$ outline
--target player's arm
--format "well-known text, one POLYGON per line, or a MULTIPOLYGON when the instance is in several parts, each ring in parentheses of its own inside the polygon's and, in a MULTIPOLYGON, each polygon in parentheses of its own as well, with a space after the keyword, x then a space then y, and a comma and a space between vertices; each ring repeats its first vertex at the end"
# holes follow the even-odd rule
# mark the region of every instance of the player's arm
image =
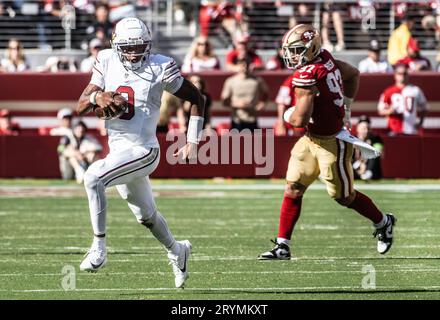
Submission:
POLYGON ((174 93, 175 96, 190 103, 191 103, 190 112, 191 117, 194 116, 203 118, 204 116, 205 102, 205 98, 201 93, 191 82, 186 79, 184 79, 182 84, 180 88, 174 93))
POLYGON ((360 74, 359 70, 355 67, 343 61, 339 60, 335 60, 337 66, 341 72, 344 90, 343 95, 344 93, 344 97, 345 113, 344 122, 346 127, 351 128, 351 124, 350 120, 351 116, 351 110, 350 108, 354 98, 357 93, 359 88, 360 74))
POLYGON ((302 128, 306 127, 309 122, 313 112, 314 103, 314 99, 318 91, 317 86, 310 86, 308 87, 295 87, 295 93, 296 107, 292 114, 290 115, 289 122, 294 127, 298 128, 302 128))
POLYGON ((94 106, 94 104, 92 104, 91 97, 92 94, 95 95, 95 100, 98 93, 104 91, 98 86, 93 84, 89 84, 84 90, 81 95, 78 101, 76 109, 77 112, 80 116, 92 110, 94 106))
POLYGON ((188 101, 191 105, 190 114, 190 118, 187 130, 187 144, 179 150, 173 155, 176 157, 182 156, 183 159, 196 159, 197 155, 197 151, 196 147, 199 142, 201 132, 203 128, 205 103, 205 98, 201 93, 191 82, 186 79, 184 79, 180 88, 172 94, 185 101, 188 101))

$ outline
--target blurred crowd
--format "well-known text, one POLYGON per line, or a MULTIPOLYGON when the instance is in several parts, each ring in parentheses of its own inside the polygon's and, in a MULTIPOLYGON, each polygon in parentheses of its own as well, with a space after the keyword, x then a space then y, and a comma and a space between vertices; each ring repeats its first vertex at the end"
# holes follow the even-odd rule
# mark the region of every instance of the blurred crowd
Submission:
MULTIPOLYGON (((270 102, 268 86, 258 71, 275 71, 285 69, 281 48, 276 50, 276 54, 265 61, 257 53, 255 41, 249 31, 249 21, 244 9, 257 4, 253 1, 215 1, 201 0, 198 15, 199 33, 194 39, 181 64, 181 70, 193 84, 199 88, 206 98, 205 128, 220 133, 222 129, 254 130, 259 127, 258 117, 270 102), (210 117, 213 101, 203 77, 203 71, 227 70, 230 74, 223 85, 219 105, 230 111, 230 120, 212 127, 210 117), (216 53, 212 39, 212 23, 225 29, 231 40, 231 47, 222 61, 216 53)), ((366 55, 357 66, 361 73, 393 73, 395 84, 384 89, 377 106, 378 115, 386 118, 388 135, 416 135, 421 133, 428 105, 422 89, 409 83, 408 75, 412 72, 440 71, 440 54, 434 67, 422 53, 420 41, 413 32, 416 26, 434 35, 432 49, 440 41, 440 0, 420 3, 394 2, 393 8, 398 26, 391 34, 386 48, 375 33, 371 35, 366 55), (423 19, 415 19, 422 14, 423 19), (386 50, 386 59, 382 56, 386 50)), ((64 9, 67 5, 74 6, 77 11, 95 15, 94 23, 87 28, 87 34, 81 46, 89 55, 80 62, 69 56, 51 56, 33 72, 91 72, 98 51, 110 47, 113 27, 118 20, 126 16, 135 14, 133 1, 121 0, 94 1, 88 0, 64 1, 46 0, 41 4, 46 13, 59 17, 66 14, 64 9)), ((58 113, 59 127, 39 127, 39 134, 61 136, 58 151, 62 176, 66 179, 76 178, 78 182, 82 182, 82 176, 88 165, 98 158, 103 148, 82 119, 73 120, 74 115, 70 109, 63 108, 58 113)), ((346 4, 329 2, 322 2, 321 31, 324 49, 335 52, 349 49, 344 39, 344 25, 348 9, 346 4), (336 41, 332 43, 329 33, 330 25, 334 28, 336 41)), ((173 130, 187 132, 190 105, 165 92, 162 98, 161 112, 157 131, 163 133, 173 130), (175 115, 177 122, 170 121, 175 115)), ((290 75, 279 88, 275 101, 277 108, 277 119, 273 128, 276 136, 293 135, 293 130, 283 120, 284 110, 295 104, 290 75)), ((21 72, 30 70, 22 44, 18 38, 12 38, 0 63, 0 72, 21 72)), ((284 10, 291 5, 290 28, 300 23, 312 23, 314 4, 285 2, 277 0, 274 5, 284 10)), ((381 178, 380 159, 365 161, 356 152, 353 159, 356 176, 365 180, 381 178)), ((372 132, 370 118, 363 116, 354 124, 353 134, 382 150, 383 143, 379 136, 372 132)), ((20 127, 8 110, 4 109, 0 111, 0 135, 20 135, 20 127)), ((27 1, 0 1, 0 15, 11 14, 27 1)), ((186 7, 177 1, 175 8, 175 17, 181 19, 196 19, 186 7)), ((379 10, 381 4, 374 1, 363 0, 358 2, 358 7, 379 10)), ((95 136, 106 134, 103 122, 99 121, 95 136)), ((148 6, 151 0, 139 0, 134 4, 148 6)), ((350 15, 357 16, 351 7, 350 15)))

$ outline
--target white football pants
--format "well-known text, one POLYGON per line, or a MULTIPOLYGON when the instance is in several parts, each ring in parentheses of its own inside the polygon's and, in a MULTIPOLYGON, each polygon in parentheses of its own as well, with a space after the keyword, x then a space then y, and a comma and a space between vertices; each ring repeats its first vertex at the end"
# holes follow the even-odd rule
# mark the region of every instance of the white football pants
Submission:
POLYGON ((98 236, 106 233, 106 217, 107 205, 105 193, 105 189, 115 185, 121 197, 127 201, 129 207, 134 214, 139 223, 144 224, 162 244, 169 248, 174 244, 175 240, 169 229, 165 220, 157 209, 152 192, 148 176, 155 170, 159 163, 160 157, 160 152, 158 148, 149 149, 139 146, 119 152, 109 153, 106 158, 97 161, 89 167, 84 176, 84 183, 88 198, 92 225, 94 234, 98 236))

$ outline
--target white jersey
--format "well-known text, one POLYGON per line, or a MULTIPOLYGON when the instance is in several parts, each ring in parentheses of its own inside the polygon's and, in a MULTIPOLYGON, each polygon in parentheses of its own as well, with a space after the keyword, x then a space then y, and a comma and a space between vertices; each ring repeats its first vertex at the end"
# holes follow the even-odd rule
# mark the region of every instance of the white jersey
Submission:
POLYGON ((157 54, 151 54, 148 61, 140 69, 133 71, 126 69, 121 62, 117 54, 111 49, 99 51, 90 83, 98 86, 106 91, 116 91, 122 94, 129 102, 129 107, 125 114, 118 119, 106 120, 106 127, 108 131, 110 151, 119 151, 136 146, 142 146, 148 148, 154 148, 159 146, 156 136, 156 128, 159 117, 159 112, 163 90, 174 93, 181 87, 183 80, 176 63, 172 58, 157 54))
POLYGON ((391 66, 387 61, 383 60, 378 61, 378 62, 374 61, 369 57, 368 57, 361 61, 360 60, 359 66, 358 68, 361 73, 389 73, 393 72, 393 70, 391 66))
POLYGON ((412 134, 416 134, 417 130, 415 126, 417 122, 417 111, 423 110, 427 110, 427 100, 422 90, 418 87, 412 84, 408 84, 402 88, 395 85, 388 87, 382 94, 378 106, 378 110, 383 110, 392 109, 393 111, 389 118, 392 118, 392 122, 389 121, 390 129, 397 133, 412 134))

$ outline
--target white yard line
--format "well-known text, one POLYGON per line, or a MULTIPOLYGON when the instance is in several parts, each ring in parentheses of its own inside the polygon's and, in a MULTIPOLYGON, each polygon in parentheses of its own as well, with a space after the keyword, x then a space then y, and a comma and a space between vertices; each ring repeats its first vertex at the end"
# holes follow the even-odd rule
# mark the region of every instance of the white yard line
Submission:
MULTIPOLYGON (((232 287, 218 288, 206 288, 200 287, 190 288, 186 288, 181 292, 194 291, 201 291, 205 292, 207 291, 218 292, 227 291, 244 292, 242 291, 264 292, 269 290, 275 293, 283 291, 290 291, 297 292, 312 293, 317 290, 327 291, 340 290, 361 290, 366 293, 371 293, 376 291, 409 290, 439 290, 440 286, 410 286, 406 287, 398 286, 377 286, 376 289, 363 289, 359 286, 311 286, 309 287, 270 287, 254 288, 250 287, 246 288, 236 288, 232 287)), ((170 287, 158 287, 156 288, 89 288, 70 290, 66 291, 62 289, 31 289, 15 290, 0 289, 0 292, 19 293, 35 293, 58 292, 74 293, 75 292, 116 292, 139 291, 147 292, 151 291, 155 292, 160 291, 182 291, 178 289, 170 287)))
MULTIPOLYGON (((284 184, 273 184, 269 183, 265 184, 261 183, 253 184, 159 184, 155 185, 153 179, 152 188, 157 191, 164 190, 190 190, 215 191, 222 190, 231 191, 243 190, 241 191, 264 190, 284 190, 284 184)), ((440 190, 440 184, 373 184, 357 184, 356 188, 360 190, 398 191, 419 191, 430 190, 435 191, 440 190)), ((13 191, 34 190, 39 188, 61 192, 62 191, 70 191, 83 190, 82 186, 65 185, 63 186, 24 186, 4 185, 0 187, 0 191, 13 191)), ((326 185, 319 183, 314 183, 308 188, 312 190, 326 190, 326 185)))
MULTIPOLYGON (((340 273, 345 274, 366 274, 361 270, 320 270, 312 271, 290 270, 271 270, 269 271, 217 271, 213 272, 205 271, 191 271, 191 274, 212 275, 224 275, 247 274, 336 274, 340 273)), ((168 272, 153 271, 155 272, 105 272, 101 274, 104 276, 134 276, 157 275, 165 275, 170 273, 168 272)), ((51 277, 53 276, 62 277, 66 274, 56 273, 42 273, 38 274, 16 273, 6 273, 4 274, 0 274, 0 277, 21 277, 25 276, 44 277, 51 277)), ((398 270, 394 269, 386 270, 376 270, 377 273, 400 273, 398 272, 407 273, 430 272, 438 272, 438 268, 421 269, 406 269, 398 270)), ((97 276, 85 273, 80 273, 79 276, 97 276)))

